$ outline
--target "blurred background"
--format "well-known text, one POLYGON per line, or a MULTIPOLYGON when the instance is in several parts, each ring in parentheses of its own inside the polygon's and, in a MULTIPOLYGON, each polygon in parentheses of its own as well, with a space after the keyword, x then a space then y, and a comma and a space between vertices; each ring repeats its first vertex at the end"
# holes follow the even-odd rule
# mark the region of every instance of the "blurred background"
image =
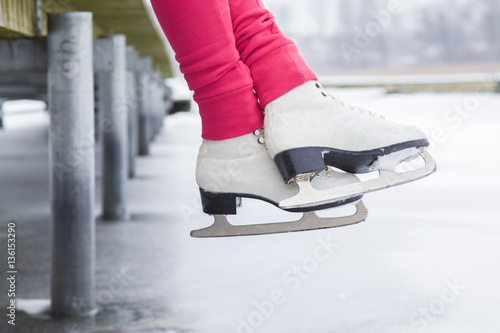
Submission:
POLYGON ((460 0, 388 1, 376 0, 372 1, 354 0, 299 0, 295 1, 277 0, 266 0, 265 4, 274 14, 279 25, 298 45, 308 63, 321 75, 352 73, 372 74, 390 73, 407 74, 428 72, 433 73, 467 72, 476 71, 498 71, 500 44, 500 2, 492 0, 460 0), (362 46, 356 45, 355 38, 362 30, 368 37, 363 40, 362 46), (391 5, 399 9, 387 17, 391 5), (383 27, 379 30, 372 22, 383 22, 383 27))

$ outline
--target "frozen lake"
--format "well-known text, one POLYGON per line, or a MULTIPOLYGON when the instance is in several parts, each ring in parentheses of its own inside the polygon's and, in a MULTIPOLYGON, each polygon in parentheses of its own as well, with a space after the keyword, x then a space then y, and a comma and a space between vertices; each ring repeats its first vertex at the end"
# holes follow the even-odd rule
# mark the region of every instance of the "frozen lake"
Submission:
MULTIPOLYGON (((188 230, 210 224, 211 219, 200 214, 196 202, 196 185, 193 179, 197 142, 192 138, 197 136, 198 124, 192 115, 182 115, 167 120, 166 138, 180 142, 169 147, 180 156, 168 170, 178 170, 186 189, 191 189, 191 197, 180 197, 177 204, 184 217, 179 224, 179 264, 175 277, 177 315, 198 332, 385 332, 390 333, 419 332, 492 332, 500 329, 496 316, 500 308, 500 212, 496 207, 500 192, 500 176, 493 166, 500 164, 500 158, 494 147, 500 140, 500 96, 469 93, 440 94, 424 93, 405 95, 387 95, 378 90, 348 90, 336 92, 346 100, 385 115, 389 119, 415 124, 424 129, 433 142, 432 152, 438 163, 438 172, 423 180, 400 187, 367 195, 364 200, 369 210, 368 221, 355 226, 322 231, 244 238, 199 240, 188 238, 188 230)), ((244 202, 236 220, 240 223, 271 221, 278 216, 275 208, 264 203, 244 202)), ((180 182, 173 174, 172 182, 180 182)))
MULTIPOLYGON (((178 327, 167 332, 310 333, 367 333, 406 333, 421 332, 438 333, 499 332, 500 326, 497 318, 500 307, 500 211, 497 206, 500 193, 500 173, 495 169, 500 161, 497 146, 500 142, 500 95, 480 93, 424 93, 388 95, 377 89, 335 91, 350 103, 368 108, 391 119, 420 126, 432 141, 431 151, 438 164, 438 172, 424 180, 364 196, 364 201, 369 211, 368 221, 349 227, 309 232, 221 239, 192 239, 188 231, 209 225, 213 220, 202 213, 194 175, 197 150, 200 143, 200 122, 196 112, 167 117, 163 131, 152 146, 150 157, 138 161, 139 178, 129 185, 129 206, 132 216, 169 216, 154 233, 148 227, 152 222, 145 221, 149 244, 133 259, 151 267, 146 271, 143 266, 130 273, 139 276, 148 272, 155 276, 139 287, 148 292, 129 294, 127 310, 133 307, 135 299, 160 301, 160 297, 168 306, 168 310, 149 319, 164 327, 178 327), (167 269, 161 256, 168 259, 167 269)), ((298 214, 284 213, 267 203, 244 201, 238 215, 231 220, 235 223, 250 223, 299 218, 298 214)), ((27 127, 30 122, 47 123, 46 114, 17 114, 6 118, 5 125, 11 132, 27 127)), ((98 232, 109 232, 110 226, 98 226, 98 232)), ((131 226, 136 233, 142 233, 136 225, 131 226)))

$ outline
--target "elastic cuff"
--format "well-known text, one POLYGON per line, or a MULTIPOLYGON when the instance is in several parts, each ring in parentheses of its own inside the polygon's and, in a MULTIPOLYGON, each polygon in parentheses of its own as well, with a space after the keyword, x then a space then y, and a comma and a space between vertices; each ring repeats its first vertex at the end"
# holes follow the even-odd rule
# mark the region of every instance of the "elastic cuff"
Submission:
POLYGON ((202 138, 208 140, 223 140, 243 135, 250 133, 263 126, 263 115, 254 92, 252 84, 245 87, 209 98, 195 101, 198 103, 202 120, 202 138))
POLYGON ((315 73, 309 68, 301 56, 295 44, 291 43, 282 46, 260 58, 250 65, 251 74, 254 80, 254 87, 260 102, 262 110, 270 102, 283 95, 294 88, 310 80, 317 80, 315 73))

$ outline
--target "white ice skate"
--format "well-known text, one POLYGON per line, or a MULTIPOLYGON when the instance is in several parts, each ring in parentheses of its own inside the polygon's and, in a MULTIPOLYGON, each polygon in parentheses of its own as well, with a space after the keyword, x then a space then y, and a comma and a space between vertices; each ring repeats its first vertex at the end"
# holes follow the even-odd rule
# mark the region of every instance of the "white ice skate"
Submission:
MULTIPOLYGON (((280 174, 266 150, 263 139, 263 131, 259 130, 253 133, 227 140, 219 141, 210 141, 204 140, 200 148, 197 164, 196 178, 200 189, 203 211, 214 216, 214 224, 208 228, 191 231, 191 237, 211 237, 253 235, 328 228, 343 226, 357 223, 365 220, 368 211, 360 200, 362 196, 358 195, 337 200, 325 200, 318 204, 302 205, 298 208, 285 209, 288 211, 304 213, 299 221, 291 222, 267 223, 236 226, 229 223, 226 216, 236 214, 238 198, 249 198, 262 200, 279 207, 283 201, 296 195, 300 191, 296 185, 289 185, 284 183, 280 174), (356 211, 354 215, 331 218, 320 218, 313 211, 347 204, 356 204, 356 211)), ((311 186, 317 190, 325 190, 357 183, 359 179, 353 175, 345 173, 332 171, 325 171, 312 179, 311 186)))
POLYGON ((416 127, 403 125, 388 121, 367 111, 347 104, 327 93, 317 81, 309 81, 266 105, 265 110, 265 135, 268 152, 274 160, 286 183, 295 183, 300 187, 300 191, 296 196, 280 202, 280 208, 285 209, 299 208, 305 205, 317 204, 334 199, 339 200, 402 184, 425 177, 436 170, 435 162, 425 149, 429 143, 424 133, 416 127), (337 168, 350 173, 366 173, 372 171, 379 171, 378 177, 367 181, 349 184, 322 191, 312 188, 310 180, 316 174, 327 167, 337 168), (394 170, 402 162, 420 157, 425 161, 425 166, 410 171, 399 173, 394 170))

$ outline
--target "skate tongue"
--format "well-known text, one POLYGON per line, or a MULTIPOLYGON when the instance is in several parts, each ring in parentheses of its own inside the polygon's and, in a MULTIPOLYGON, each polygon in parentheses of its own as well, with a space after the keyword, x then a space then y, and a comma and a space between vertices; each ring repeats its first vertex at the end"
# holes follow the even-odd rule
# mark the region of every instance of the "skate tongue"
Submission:
POLYGON ((298 194, 290 198, 284 200, 279 203, 279 207, 283 209, 294 209, 344 200, 353 197, 363 195, 363 194, 403 184, 426 177, 436 171, 436 162, 425 149, 420 155, 425 160, 425 165, 421 168, 406 172, 399 173, 386 170, 379 170, 379 175, 377 178, 342 186, 332 189, 319 191, 313 188, 309 180, 305 179, 301 179, 296 182, 300 190, 298 194))

